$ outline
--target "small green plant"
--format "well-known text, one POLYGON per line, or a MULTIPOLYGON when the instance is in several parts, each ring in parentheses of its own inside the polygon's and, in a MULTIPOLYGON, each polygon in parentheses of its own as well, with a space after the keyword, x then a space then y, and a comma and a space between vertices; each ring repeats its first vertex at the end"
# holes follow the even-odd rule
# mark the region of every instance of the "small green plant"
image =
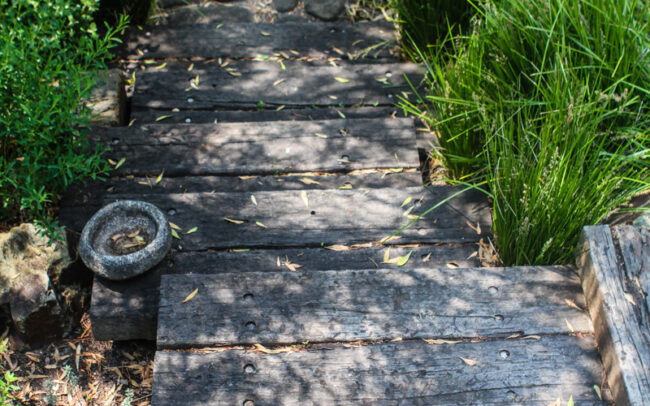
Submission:
POLYGON ((75 391, 78 386, 79 382, 79 377, 75 374, 70 365, 65 365, 63 369, 66 376, 68 380, 68 383, 72 386, 72 390, 75 391))
MULTIPOLYGON (((12 384, 18 380, 11 371, 4 371, 4 374, 0 380, 0 406, 10 406, 14 404, 11 400, 10 393, 18 390, 21 388, 19 386, 12 384)), ((5 339, 0 342, 0 356, 6 356, 8 339, 5 339)))
POLYGON ((120 406, 130 406, 132 405, 133 397, 133 392, 131 388, 128 388, 126 391, 125 396, 122 401, 121 400, 120 406))
POLYGON ((92 17, 98 6, 98 0, 58 0, 47 2, 31 0, 0 0, 0 116, 0 220, 10 221, 34 219, 50 231, 56 229, 48 210, 61 192, 73 182, 98 177, 108 172, 108 165, 101 157, 102 149, 91 149, 84 132, 92 112, 81 101, 89 96, 99 69, 105 68, 104 60, 110 56, 109 49, 119 41, 115 35, 126 27, 127 21, 123 16, 114 28, 107 28, 104 36, 99 35, 92 17))
POLYGON ((48 406, 56 406, 57 400, 57 396, 56 391, 55 391, 53 382, 51 380, 47 380, 45 384, 46 392, 46 401, 48 406))

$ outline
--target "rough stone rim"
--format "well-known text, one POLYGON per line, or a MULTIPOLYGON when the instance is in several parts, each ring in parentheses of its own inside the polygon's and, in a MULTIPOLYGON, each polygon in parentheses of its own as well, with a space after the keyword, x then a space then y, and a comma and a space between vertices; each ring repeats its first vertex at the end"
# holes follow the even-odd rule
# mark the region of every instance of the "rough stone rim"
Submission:
POLYGON ((79 243, 79 254, 85 265, 99 275, 108 279, 117 280, 128 279, 143 273, 159 263, 164 258, 171 247, 171 230, 167 218, 163 212, 154 205, 146 202, 134 200, 119 200, 103 207, 95 213, 83 228, 79 243), (153 239, 142 249, 125 255, 115 255, 100 253, 91 245, 91 239, 97 231, 99 224, 116 209, 127 208, 139 210, 152 218, 156 226, 156 233, 153 239), (121 268, 126 276, 118 277, 106 274, 106 268, 117 268, 121 268), (154 258, 149 266, 142 266, 145 258, 154 258), (100 269, 95 269, 95 265, 100 265, 100 269))

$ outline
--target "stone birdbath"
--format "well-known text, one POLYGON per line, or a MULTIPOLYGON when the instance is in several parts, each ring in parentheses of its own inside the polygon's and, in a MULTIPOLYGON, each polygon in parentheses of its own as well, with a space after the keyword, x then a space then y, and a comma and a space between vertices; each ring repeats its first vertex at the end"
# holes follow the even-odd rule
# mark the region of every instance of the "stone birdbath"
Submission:
POLYGON ((79 244, 79 254, 86 266, 102 277, 112 280, 123 280, 131 278, 143 273, 157 264, 165 257, 171 246, 171 230, 165 214, 153 205, 142 201, 125 200, 112 203, 99 210, 84 227, 79 244))

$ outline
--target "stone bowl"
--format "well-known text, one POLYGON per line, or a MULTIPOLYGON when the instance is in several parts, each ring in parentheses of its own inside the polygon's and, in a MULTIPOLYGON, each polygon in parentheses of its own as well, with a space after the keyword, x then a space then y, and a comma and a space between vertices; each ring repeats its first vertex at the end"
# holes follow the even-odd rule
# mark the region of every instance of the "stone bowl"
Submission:
POLYGON ((171 247, 171 230, 166 215, 155 206, 141 201, 124 200, 112 203, 99 210, 88 222, 83 229, 79 243, 78 252, 85 265, 97 274, 111 280, 123 280, 134 277, 150 269, 163 259, 171 247))

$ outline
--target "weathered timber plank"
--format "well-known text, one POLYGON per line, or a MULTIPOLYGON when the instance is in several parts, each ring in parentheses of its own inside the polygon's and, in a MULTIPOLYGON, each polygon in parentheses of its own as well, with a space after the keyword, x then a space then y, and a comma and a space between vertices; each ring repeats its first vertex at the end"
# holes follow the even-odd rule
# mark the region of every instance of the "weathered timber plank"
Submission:
POLYGON ((314 342, 356 341, 447 337, 506 337, 515 334, 568 334, 567 320, 577 332, 590 333, 592 329, 588 314, 567 305, 566 300, 585 306, 579 279, 573 268, 551 267, 517 267, 511 268, 352 270, 315 272, 258 272, 212 275, 163 275, 161 280, 157 343, 159 348, 186 348, 221 345, 255 344, 293 344, 305 341, 314 342), (199 293, 190 301, 183 303, 184 298, 197 288, 199 293))
MULTIPOLYGON (((236 273, 284 270, 290 272, 284 261, 288 261, 301 265, 304 271, 334 270, 351 268, 358 269, 376 269, 381 262, 386 248, 370 247, 346 251, 335 251, 323 248, 272 250, 256 250, 237 252, 206 252, 172 253, 168 259, 152 270, 138 277, 125 282, 111 281, 96 277, 94 282, 90 315, 94 338, 100 340, 125 340, 140 339, 155 340, 159 298, 159 283, 161 274, 183 274, 187 273, 208 274, 229 272, 236 273), (278 268, 278 257, 281 263, 278 268)), ((420 267, 440 267, 451 266, 465 268, 480 265, 476 256, 472 256, 478 247, 473 244, 445 244, 443 245, 406 248, 391 247, 391 257, 400 257, 413 250, 408 265, 420 267)), ((383 267, 397 268, 397 264, 382 264, 383 267)))
POLYGON ((398 108, 389 106, 367 107, 338 107, 332 106, 322 108, 313 108, 283 109, 278 111, 274 109, 248 110, 225 110, 207 111, 199 110, 169 111, 151 110, 132 110, 130 118, 138 125, 157 122, 167 124, 197 124, 239 122, 286 121, 328 120, 345 118, 352 119, 384 118, 403 115, 398 108))
POLYGON ((167 176, 273 174, 316 171, 339 172, 372 168, 419 168, 420 164, 415 144, 415 137, 412 119, 388 119, 333 120, 300 122, 285 121, 257 123, 253 126, 247 123, 199 124, 191 126, 179 124, 172 125, 152 124, 133 127, 96 128, 90 136, 93 141, 111 149, 105 155, 115 161, 127 159, 114 173, 134 175, 157 175, 164 170, 167 176))
POLYGON ((623 266, 619 263, 609 226, 589 226, 584 228, 579 247, 577 262, 580 268, 582 283, 604 365, 608 382, 618 405, 650 405, 650 344, 648 340, 648 326, 640 326, 635 307, 642 303, 632 304, 626 297, 630 289, 626 286, 623 266))
MULTIPOLYGON (((248 9, 244 7, 218 4, 205 4, 199 7, 193 6, 180 7, 165 11, 159 15, 154 17, 156 25, 165 27, 169 29, 183 25, 212 24, 213 29, 215 24, 226 23, 252 23, 254 19, 252 12, 248 9)), ((151 34, 148 27, 143 27, 143 32, 148 39, 151 34)), ((180 0, 178 5, 183 5, 182 0, 180 0)))
POLYGON ((283 51, 288 57, 311 57, 316 58, 339 57, 355 59, 360 57, 375 58, 386 58, 392 56, 392 48, 396 43, 394 28, 391 23, 356 23, 355 24, 337 23, 312 24, 308 23, 286 23, 282 24, 264 23, 225 23, 218 29, 212 24, 181 25, 172 27, 164 25, 147 27, 143 30, 131 29, 124 40, 125 45, 122 56, 128 59, 167 58, 188 58, 192 57, 213 58, 221 57, 236 58, 253 58, 259 55, 270 56, 283 51), (335 48, 343 53, 338 53, 335 48))
POLYGON ((643 320, 642 324, 646 330, 646 337, 650 337, 650 332, 649 328, 650 318, 648 314, 650 307, 650 228, 627 226, 617 226, 612 228, 617 245, 620 250, 620 254, 625 271, 626 284, 635 298, 639 303, 637 315, 643 320))
POLYGON ((419 66, 411 63, 369 64, 359 64, 339 63, 336 67, 329 65, 311 66, 303 62, 285 62, 283 67, 274 61, 232 62, 227 68, 236 70, 231 73, 215 64, 195 67, 191 73, 184 69, 163 69, 138 72, 136 87, 132 102, 133 109, 193 110, 227 108, 235 110, 245 108, 256 108, 263 102, 265 107, 287 106, 288 107, 327 106, 336 105, 342 107, 360 104, 378 106, 393 106, 399 93, 411 91, 404 75, 416 86, 422 77, 419 66), (197 86, 196 81, 197 74, 200 79, 197 86))
POLYGON ((601 383, 602 369, 591 337, 552 336, 534 340, 502 340, 440 345, 433 345, 420 341, 374 344, 361 347, 346 348, 339 345, 318 346, 299 352, 275 354, 263 354, 240 350, 205 353, 201 352, 173 352, 157 351, 155 359, 152 405, 243 405, 248 399, 256 405, 508 405, 550 405, 561 399, 565 405, 571 395, 578 405, 595 405, 606 404, 598 399, 592 387, 601 383), (467 365, 463 359, 477 362, 474 366, 467 365))
MULTIPOLYGON (((152 203, 170 215, 170 220, 186 230, 197 226, 197 231, 174 241, 175 248, 188 251, 213 249, 268 247, 288 247, 364 243, 381 240, 391 235, 410 221, 408 215, 417 215, 457 192, 457 187, 438 186, 431 189, 412 188, 360 190, 328 190, 255 192, 256 205, 252 202, 251 193, 231 193, 225 192, 199 193, 113 195, 105 200, 105 204, 116 200, 137 199, 152 203), (410 202, 401 206, 410 197, 410 202)), ((491 219, 483 196, 467 192, 454 198, 446 204, 441 205, 389 242, 393 244, 456 242, 474 242, 487 235, 491 226, 491 219), (481 235, 467 224, 469 218, 474 226, 480 223, 481 235), (462 207, 462 217, 455 207, 462 207)), ((75 218, 75 207, 63 207, 60 213, 61 222, 76 231, 84 225, 75 218)))
POLYGON ((421 186, 423 182, 421 173, 417 170, 397 172, 388 171, 361 170, 350 174, 328 173, 317 174, 313 173, 282 176, 205 176, 171 177, 163 176, 159 183, 152 177, 137 177, 131 178, 115 177, 102 181, 96 181, 85 184, 74 184, 65 192, 60 206, 91 208, 87 213, 92 213, 100 208, 103 200, 113 194, 148 194, 222 192, 249 192, 283 190, 337 189, 350 186, 354 189, 403 188, 421 186))

